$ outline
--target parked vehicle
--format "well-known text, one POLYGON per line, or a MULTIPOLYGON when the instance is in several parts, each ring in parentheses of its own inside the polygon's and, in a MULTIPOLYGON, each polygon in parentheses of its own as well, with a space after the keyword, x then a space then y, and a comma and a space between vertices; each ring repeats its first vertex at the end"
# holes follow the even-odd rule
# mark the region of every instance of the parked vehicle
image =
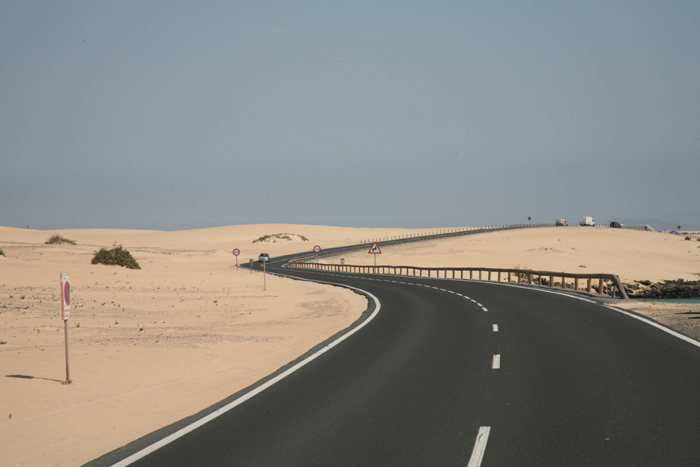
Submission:
POLYGON ((610 223, 610 228, 621 228, 622 226, 619 222, 613 221, 611 222, 610 223))
POLYGON ((582 226, 595 226, 595 223, 592 217, 588 216, 582 216, 579 221, 579 225, 582 226))
POLYGON ((556 226, 568 226, 568 223, 563 219, 557 219, 556 222, 556 226))
POLYGON ((261 262, 268 262, 270 261, 270 257, 268 253, 260 253, 258 261, 261 262))

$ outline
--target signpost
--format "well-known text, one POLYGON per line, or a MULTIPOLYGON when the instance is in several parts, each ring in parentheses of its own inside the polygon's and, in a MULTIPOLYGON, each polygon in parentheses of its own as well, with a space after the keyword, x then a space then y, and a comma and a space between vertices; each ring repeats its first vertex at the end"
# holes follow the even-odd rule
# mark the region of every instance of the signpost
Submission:
POLYGON ((376 275, 376 255, 382 253, 379 247, 375 241, 368 252, 368 254, 374 255, 374 272, 376 275))
POLYGON ((70 281, 67 273, 61 273, 60 277, 62 309, 62 318, 64 321, 65 347, 66 365, 66 384, 70 384, 69 361, 68 326, 68 321, 70 314, 70 305, 71 301, 70 294, 70 281))
POLYGON ((317 245, 313 247, 313 251, 316 253, 317 257, 317 264, 319 259, 318 253, 319 254, 321 250, 321 247, 317 245))
POLYGON ((236 266, 238 266, 238 255, 240 254, 240 250, 238 248, 234 248, 232 252, 232 253, 236 258, 236 266))

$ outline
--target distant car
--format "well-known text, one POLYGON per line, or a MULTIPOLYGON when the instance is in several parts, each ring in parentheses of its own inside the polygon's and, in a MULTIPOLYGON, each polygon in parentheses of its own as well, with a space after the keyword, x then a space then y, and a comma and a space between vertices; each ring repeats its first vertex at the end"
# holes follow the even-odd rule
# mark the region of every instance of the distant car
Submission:
POLYGON ((568 223, 563 219, 557 219, 556 222, 556 226, 568 226, 568 223))
POLYGON ((670 233, 675 235, 679 235, 681 234, 677 231, 670 231, 670 233))
POLYGON ((270 260, 270 255, 267 253, 261 253, 259 256, 258 262, 269 262, 270 260))
POLYGON ((613 221, 611 222, 610 223, 610 228, 621 228, 622 226, 619 222, 613 221))

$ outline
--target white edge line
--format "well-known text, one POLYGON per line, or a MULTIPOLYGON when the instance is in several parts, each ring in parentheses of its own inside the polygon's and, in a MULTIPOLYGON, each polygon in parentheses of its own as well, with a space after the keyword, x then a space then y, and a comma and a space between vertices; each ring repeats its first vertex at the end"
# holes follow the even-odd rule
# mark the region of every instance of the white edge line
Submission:
MULTIPOLYGON (((364 321, 355 328, 282 373, 258 387, 235 400, 187 426, 151 445, 112 465, 112 467, 125 467, 193 431, 227 412, 265 390, 281 380, 317 358, 321 355, 337 345, 361 329, 376 317, 381 307, 379 300, 372 294, 364 290, 343 284, 339 284, 321 281, 310 281, 313 282, 346 287, 361 292, 372 298, 376 305, 374 312, 364 321)), ((284 275, 280 275, 306 281, 310 280, 293 276, 284 275)))
POLYGON ((467 467, 480 467, 484 454, 486 446, 490 432, 490 427, 480 427, 472 453, 470 460, 467 467))
POLYGON ((493 356, 492 365, 492 369, 500 369, 500 362, 501 358, 500 354, 494 354, 493 356))
POLYGON ((606 305, 602 305, 605 307, 641 321, 657 328, 668 333, 697 347, 700 347, 700 342, 673 330, 663 326, 649 319, 624 310, 619 308, 606 305))

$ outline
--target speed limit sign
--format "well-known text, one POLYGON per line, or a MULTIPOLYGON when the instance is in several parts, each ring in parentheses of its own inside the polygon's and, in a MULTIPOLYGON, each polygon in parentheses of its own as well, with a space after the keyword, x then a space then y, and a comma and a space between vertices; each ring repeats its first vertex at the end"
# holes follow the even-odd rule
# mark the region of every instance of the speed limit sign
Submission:
POLYGON ((317 245, 315 246, 314 246, 313 250, 315 253, 319 253, 321 251, 321 247, 317 245))
POLYGON ((234 248, 232 252, 234 256, 238 256, 240 254, 240 250, 238 248, 234 248))

